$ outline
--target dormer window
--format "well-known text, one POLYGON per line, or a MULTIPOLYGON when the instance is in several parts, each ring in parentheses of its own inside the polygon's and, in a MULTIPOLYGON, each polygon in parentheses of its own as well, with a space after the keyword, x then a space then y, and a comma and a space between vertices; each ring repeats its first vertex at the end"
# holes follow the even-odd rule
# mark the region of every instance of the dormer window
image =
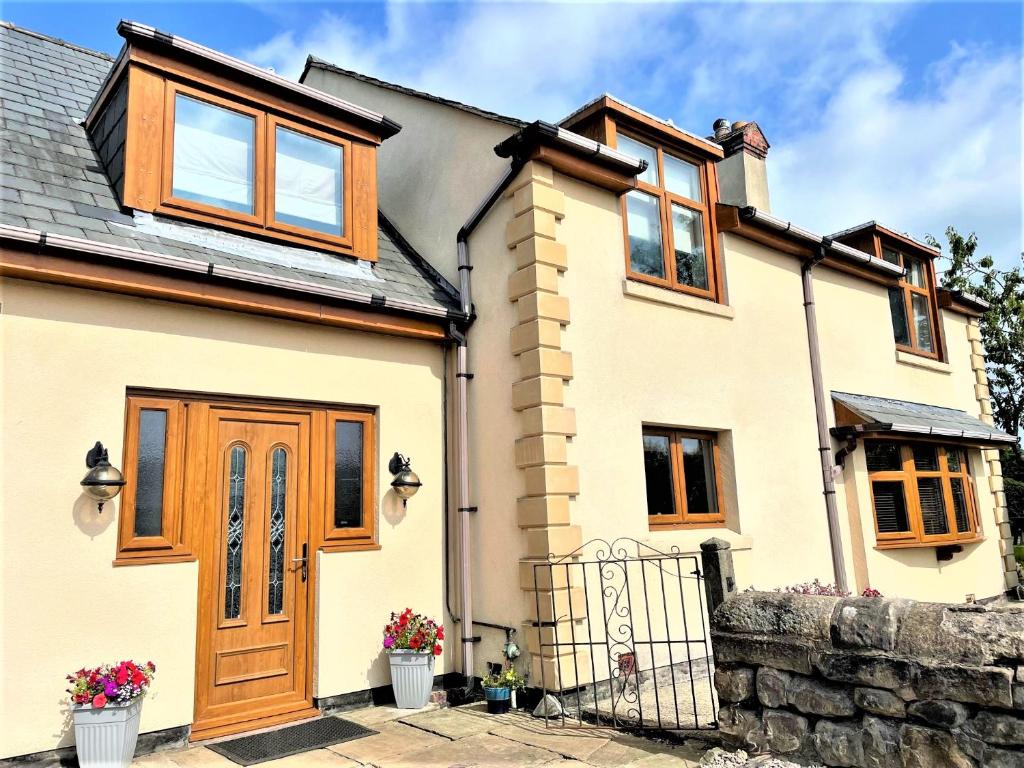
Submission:
POLYGON ((323 250, 370 261, 377 260, 376 146, 400 128, 387 118, 202 47, 125 22, 118 29, 128 42, 88 115, 86 125, 125 208, 189 220, 287 244, 323 250))

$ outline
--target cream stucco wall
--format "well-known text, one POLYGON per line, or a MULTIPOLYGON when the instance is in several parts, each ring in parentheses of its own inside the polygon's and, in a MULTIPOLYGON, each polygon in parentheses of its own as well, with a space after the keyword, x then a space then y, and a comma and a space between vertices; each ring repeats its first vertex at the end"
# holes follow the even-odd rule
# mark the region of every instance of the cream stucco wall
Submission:
MULTIPOLYGON (((386 470, 379 472, 379 552, 320 554, 315 695, 322 697, 388 684, 389 674, 379 649, 380 631, 390 611, 410 606, 438 618, 442 617, 442 353, 435 344, 8 279, 3 283, 0 322, 3 409, 1 542, 3 693, 0 700, 0 758, 70 744, 64 675, 82 666, 129 658, 155 660, 159 672, 143 710, 143 732, 192 722, 197 578, 197 563, 114 567, 118 502, 106 506, 100 516, 80 492, 85 453, 97 439, 105 442, 114 465, 122 465, 125 388, 132 386, 369 405, 378 407, 378 465, 383 468, 394 450, 411 456, 425 485, 404 512, 393 496, 386 470)), ((452 667, 447 653, 437 672, 452 667)))

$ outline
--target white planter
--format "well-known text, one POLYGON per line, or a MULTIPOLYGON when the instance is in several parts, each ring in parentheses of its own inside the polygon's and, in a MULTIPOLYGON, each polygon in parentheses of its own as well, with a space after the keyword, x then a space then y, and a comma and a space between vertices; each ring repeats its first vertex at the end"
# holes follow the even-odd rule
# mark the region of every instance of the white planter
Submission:
POLYGON ((389 653, 392 681, 397 707, 407 709, 418 709, 426 706, 432 689, 434 673, 434 657, 432 653, 409 650, 394 650, 389 653))
POLYGON ((90 705, 73 705, 76 750, 80 768, 126 768, 132 762, 138 737, 143 697, 140 696, 127 705, 110 704, 97 710, 90 705))

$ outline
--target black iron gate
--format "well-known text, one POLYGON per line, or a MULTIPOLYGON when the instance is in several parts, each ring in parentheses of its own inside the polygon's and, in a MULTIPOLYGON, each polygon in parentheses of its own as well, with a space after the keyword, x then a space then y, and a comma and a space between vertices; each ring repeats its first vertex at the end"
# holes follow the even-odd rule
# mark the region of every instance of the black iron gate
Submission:
POLYGON ((582 727, 609 726, 627 729, 677 731, 716 729, 717 704, 713 682, 713 665, 699 558, 674 549, 665 553, 629 537, 611 541, 593 540, 566 556, 533 565, 535 625, 530 651, 540 657, 530 684, 555 697, 559 706, 546 709, 547 724, 582 727))

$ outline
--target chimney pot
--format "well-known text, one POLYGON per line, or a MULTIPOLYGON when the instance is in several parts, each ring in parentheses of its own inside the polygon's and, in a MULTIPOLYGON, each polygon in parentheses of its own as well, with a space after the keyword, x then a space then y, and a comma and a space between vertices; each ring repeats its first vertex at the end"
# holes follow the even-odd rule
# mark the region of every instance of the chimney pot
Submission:
POLYGON ((719 118, 714 121, 713 128, 715 138, 720 139, 731 131, 732 127, 729 122, 729 121, 723 118, 719 118))

